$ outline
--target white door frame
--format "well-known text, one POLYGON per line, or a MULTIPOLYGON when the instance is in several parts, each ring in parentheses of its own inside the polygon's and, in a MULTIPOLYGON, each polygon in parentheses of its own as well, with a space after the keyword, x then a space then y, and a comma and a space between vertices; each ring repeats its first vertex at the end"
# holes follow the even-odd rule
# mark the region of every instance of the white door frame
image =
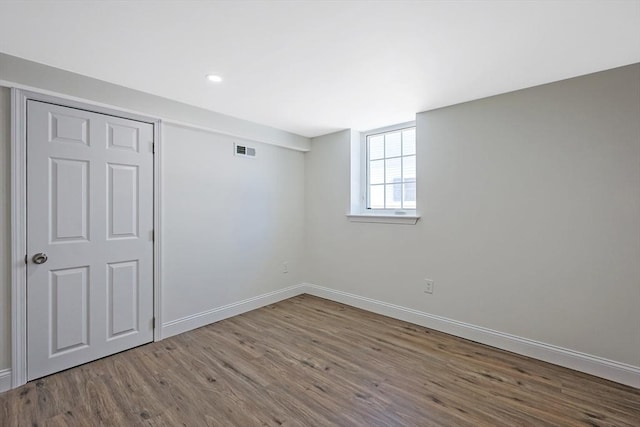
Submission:
POLYGON ((26 176, 27 159, 26 154, 26 108, 28 100, 35 100, 150 123, 154 125, 154 182, 153 186, 154 234, 153 290, 154 294, 154 341, 162 340, 161 291, 161 170, 161 119, 123 110, 116 107, 58 94, 53 95, 13 88, 12 92, 11 125, 11 304, 11 342, 12 346, 11 359, 12 389, 25 384, 27 376, 27 307, 26 292, 27 276, 26 255, 26 215, 27 211, 26 176))

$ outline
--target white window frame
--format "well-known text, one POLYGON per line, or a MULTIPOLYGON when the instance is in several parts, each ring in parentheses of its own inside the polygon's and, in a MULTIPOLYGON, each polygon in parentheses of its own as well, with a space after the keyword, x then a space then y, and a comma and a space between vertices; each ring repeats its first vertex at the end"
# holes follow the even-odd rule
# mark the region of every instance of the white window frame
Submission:
MULTIPOLYGON (((352 156, 357 155, 359 159, 352 159, 352 166, 355 164, 354 160, 358 161, 359 177, 359 191, 358 200, 355 204, 352 199, 352 207, 351 211, 347 216, 351 222, 373 222, 377 223, 416 224, 419 218, 417 209, 368 209, 368 155, 367 138, 374 135, 391 132, 413 127, 416 128, 416 140, 417 138, 417 130, 415 122, 413 121, 375 129, 360 133, 357 150, 352 150, 352 156)), ((418 148, 416 143, 416 159, 418 155, 418 148)), ((417 197, 416 193, 416 203, 418 203, 417 197)))

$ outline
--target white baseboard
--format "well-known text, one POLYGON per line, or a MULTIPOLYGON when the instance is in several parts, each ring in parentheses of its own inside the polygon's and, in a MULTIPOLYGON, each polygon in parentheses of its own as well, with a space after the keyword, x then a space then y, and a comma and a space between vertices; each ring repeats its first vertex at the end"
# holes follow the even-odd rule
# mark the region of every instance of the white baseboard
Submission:
POLYGON ((184 317, 176 320, 166 322, 162 324, 162 337, 166 338, 231 317, 287 299, 304 293, 306 287, 303 285, 295 285, 289 287, 216 308, 184 317))
MULTIPOLYGON (((334 301, 429 328, 491 346, 600 377, 640 389, 640 367, 630 365, 572 350, 470 324, 404 307, 308 283, 293 286, 164 323, 162 327, 163 337, 169 337, 274 303, 305 293, 334 301)), ((5 382, 10 386, 10 374, 0 370, 0 391, 3 385, 3 374, 9 379, 5 382)))
POLYGON ((640 367, 630 365, 591 355, 521 337, 516 336, 474 325, 400 306, 312 284, 304 284, 303 289, 306 293, 408 322, 512 352, 593 375, 640 389, 640 367))
POLYGON ((5 370, 0 370, 0 393, 10 390, 12 387, 12 380, 11 369, 3 369, 5 370))

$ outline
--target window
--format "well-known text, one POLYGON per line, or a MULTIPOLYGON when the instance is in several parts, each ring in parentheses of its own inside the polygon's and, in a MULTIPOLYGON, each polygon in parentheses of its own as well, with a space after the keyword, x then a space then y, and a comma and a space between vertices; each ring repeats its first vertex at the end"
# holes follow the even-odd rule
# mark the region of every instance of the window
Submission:
POLYGON ((416 207, 416 128, 412 125, 382 132, 374 132, 365 134, 366 170, 366 182, 365 193, 367 210, 414 211, 416 207))

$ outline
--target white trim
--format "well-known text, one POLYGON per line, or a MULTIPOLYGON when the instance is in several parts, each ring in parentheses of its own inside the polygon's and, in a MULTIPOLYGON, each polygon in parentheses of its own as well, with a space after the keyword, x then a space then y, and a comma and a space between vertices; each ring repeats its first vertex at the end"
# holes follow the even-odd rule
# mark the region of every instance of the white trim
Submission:
MULTIPOLYGON (((12 387, 15 388, 27 382, 27 355, 26 340, 27 336, 26 325, 27 320, 26 299, 26 270, 25 257, 27 252, 26 237, 26 112, 27 100, 36 100, 125 118, 153 124, 155 149, 154 162, 154 225, 155 229, 154 242, 154 317, 161 320, 161 292, 160 288, 161 260, 160 256, 161 228, 161 216, 160 181, 156 181, 161 174, 160 150, 161 146, 161 121, 157 118, 121 110, 116 107, 106 107, 101 104, 64 96, 53 96, 47 93, 32 92, 13 87, 12 91, 11 132, 11 226, 12 230, 11 251, 12 256, 11 273, 11 332, 12 354, 11 365, 12 387)), ((154 331, 154 340, 160 340, 163 332, 156 327, 154 331)))
POLYGON ((162 190, 163 184, 162 163, 162 150, 163 146, 162 142, 163 126, 162 121, 158 120, 154 125, 154 154, 153 158, 154 166, 154 189, 153 193, 154 225, 154 254, 153 258, 154 266, 153 279, 154 287, 154 341, 159 341, 163 339, 162 320, 162 240, 163 233, 162 222, 162 190))
POLYGON ((247 299, 191 315, 167 322, 163 324, 163 336, 166 338, 182 333, 228 318, 278 302, 305 293, 306 286, 301 285, 292 286, 247 299))
POLYGON ((420 218, 420 216, 410 215, 388 215, 372 214, 368 215, 364 214, 346 214, 347 218, 352 222, 373 223, 401 224, 408 225, 415 225, 420 218))
POLYGON ((308 294, 320 297, 429 328, 470 340, 540 360, 586 373, 640 389, 640 367, 630 365, 545 343, 438 316, 412 309, 348 293, 307 283, 304 288, 308 294))
POLYGON ((11 306, 12 382, 14 388, 26 383, 26 266, 25 262, 26 250, 26 149, 25 138, 26 98, 20 90, 12 89, 11 134, 11 230, 11 306))
MULTIPOLYGON (((57 98, 66 102, 79 103, 85 105, 82 109, 87 109, 88 104, 92 108, 98 108, 118 111, 126 114, 125 118, 133 118, 131 116, 150 117, 144 113, 121 107, 68 95, 57 92, 5 80, 0 79, 0 86, 21 90, 57 98)), ((245 140, 258 142, 302 152, 308 152, 311 148, 298 147, 260 139, 222 130, 214 127, 198 125, 165 117, 154 117, 153 122, 159 120, 167 124, 228 136, 245 140)))
POLYGON ((10 390, 12 387, 12 376, 11 369, 3 369, 5 370, 0 370, 0 393, 10 390))

